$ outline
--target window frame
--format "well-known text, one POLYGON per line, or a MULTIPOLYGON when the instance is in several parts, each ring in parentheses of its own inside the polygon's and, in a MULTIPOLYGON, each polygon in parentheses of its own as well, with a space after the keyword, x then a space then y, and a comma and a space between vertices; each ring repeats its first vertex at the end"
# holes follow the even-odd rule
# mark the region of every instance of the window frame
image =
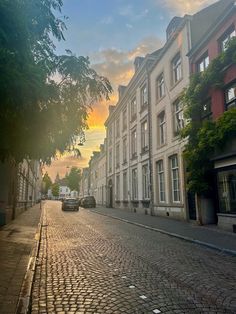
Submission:
POLYGON ((209 65, 210 63, 209 54, 208 56, 208 51, 204 53, 200 59, 199 57, 199 60, 197 62, 197 72, 201 73, 205 71, 209 65), (203 69, 201 69, 201 64, 203 64, 203 69), (206 61, 207 59, 207 63, 206 61))
POLYGON ((147 84, 144 84, 141 89, 141 108, 146 107, 148 104, 148 93, 147 84), (145 93, 143 92, 146 91, 145 93))
POLYGON ((146 164, 142 166, 142 192, 143 200, 150 200, 150 196, 149 181, 149 169, 148 164, 146 164), (144 171, 145 169, 145 173, 144 171))
POLYGON ((137 201, 138 199, 138 172, 137 168, 135 168, 131 170, 131 174, 132 190, 132 201, 137 201), (134 175, 135 172, 135 177, 134 175))
POLYGON ((177 84, 183 77, 182 60, 181 54, 179 51, 174 57, 171 62, 172 81, 172 84, 173 86, 177 84), (180 73, 180 77, 179 75, 180 73))
POLYGON ((181 201, 180 181, 179 164, 178 155, 176 154, 169 157, 169 158, 171 178, 171 189, 172 203, 180 203, 181 201), (173 160, 176 160, 176 164, 174 166, 176 167, 173 167, 173 160), (175 188, 175 182, 177 183, 176 186, 178 188, 175 188), (175 193, 176 193, 177 199, 175 197, 175 193), (177 176, 174 175, 177 174, 177 176))
POLYGON ((156 100, 158 101, 164 97, 165 95, 165 85, 164 72, 163 72, 157 77, 156 82, 156 100))
POLYGON ((149 121, 145 120, 141 122, 141 148, 142 152, 146 152, 147 151, 149 146, 148 139, 148 122, 149 121), (145 127, 146 125, 146 129, 145 127))
POLYGON ((164 110, 158 114, 157 119, 158 132, 157 137, 157 142, 158 140, 157 146, 159 147, 166 144, 166 117, 165 110, 164 110), (162 119, 163 116, 163 121, 162 119))
POLYGON ((181 102, 179 98, 178 98, 173 102, 172 106, 173 110, 173 129, 174 137, 178 136, 181 130, 182 129, 183 129, 185 124, 184 117, 183 103, 181 102), (179 125, 178 120, 183 121, 183 125, 179 127, 179 125), (178 110, 176 110, 176 106, 177 104, 180 105, 178 110), (177 118, 177 117, 181 117, 178 119, 177 118))
POLYGON ((236 37, 236 30, 234 24, 232 24, 223 34, 218 40, 219 50, 221 52, 225 51, 227 49, 227 45, 232 38, 236 37), (234 34, 232 37, 231 35, 234 33, 234 34), (225 41, 225 45, 224 43, 225 41))
POLYGON ((164 163, 163 159, 156 161, 157 176, 157 180, 158 194, 158 199, 160 203, 165 203, 166 201, 166 195, 165 182, 165 178, 164 163), (158 166, 162 165, 161 166, 161 167, 158 166), (160 188, 164 187, 163 188, 163 189, 160 188))
POLYGON ((137 156, 137 131, 136 126, 135 128, 131 130, 131 141, 130 146, 131 144, 131 159, 136 158, 137 156), (135 134, 135 137, 133 137, 133 134, 135 134))

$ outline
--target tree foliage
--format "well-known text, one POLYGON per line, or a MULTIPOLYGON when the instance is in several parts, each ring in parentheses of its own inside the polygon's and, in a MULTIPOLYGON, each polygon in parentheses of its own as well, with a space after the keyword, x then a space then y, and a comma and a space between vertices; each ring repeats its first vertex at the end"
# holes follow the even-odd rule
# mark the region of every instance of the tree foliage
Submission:
POLYGON ((72 167, 70 170, 69 174, 66 177, 68 184, 68 186, 72 192, 74 190, 79 191, 79 186, 81 179, 81 171, 80 169, 76 167, 72 167))
POLYGON ((54 183, 52 186, 52 194, 54 197, 58 197, 59 195, 59 184, 58 183, 54 183))
POLYGON ((63 32, 65 28, 65 18, 57 18, 56 13, 61 14, 62 0, 0 0, 0 135, 0 159, 4 160, 12 156, 19 161, 25 158, 40 159, 48 163, 58 150, 61 154, 67 149, 73 149, 78 138, 83 136, 83 132, 87 127, 88 110, 92 104, 103 97, 107 99, 112 90, 110 83, 105 77, 98 75, 90 66, 88 57, 76 56, 68 49, 64 55, 57 56, 52 38, 59 40, 64 40, 63 32))
POLYGON ((47 172, 46 172, 43 177, 42 182, 42 190, 43 194, 46 194, 48 190, 52 185, 52 181, 50 177, 47 172))
POLYGON ((189 87, 183 93, 182 99, 185 109, 185 115, 189 122, 182 131, 182 137, 188 138, 184 153, 184 157, 186 161, 188 180, 188 189, 197 193, 204 193, 210 190, 211 179, 210 174, 213 168, 213 163, 211 159, 217 150, 222 150, 228 138, 236 135, 236 110, 235 108, 225 112, 217 121, 202 120, 204 110, 208 105, 211 89, 220 88, 224 85, 224 76, 228 66, 236 62, 236 38, 230 41, 227 49, 211 62, 207 69, 203 72, 194 74, 191 78, 189 87))

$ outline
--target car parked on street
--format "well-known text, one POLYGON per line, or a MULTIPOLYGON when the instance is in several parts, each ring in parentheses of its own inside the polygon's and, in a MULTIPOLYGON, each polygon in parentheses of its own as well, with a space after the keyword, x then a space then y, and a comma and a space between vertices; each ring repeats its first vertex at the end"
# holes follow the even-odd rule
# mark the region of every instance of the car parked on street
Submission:
POLYGON ((78 199, 74 198, 67 198, 62 201, 62 209, 63 211, 70 210, 78 211, 79 209, 79 204, 78 199))
POLYGON ((96 206, 96 201, 94 197, 95 196, 85 196, 87 197, 83 197, 80 202, 80 206, 84 207, 85 208, 95 208, 96 206))

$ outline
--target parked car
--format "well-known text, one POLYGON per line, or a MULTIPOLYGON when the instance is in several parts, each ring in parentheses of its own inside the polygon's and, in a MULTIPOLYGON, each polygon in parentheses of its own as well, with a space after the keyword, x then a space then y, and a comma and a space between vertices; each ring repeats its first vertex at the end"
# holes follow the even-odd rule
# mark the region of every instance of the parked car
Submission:
POLYGON ((96 206, 96 201, 94 197, 92 196, 85 196, 87 197, 83 197, 80 202, 80 206, 84 207, 85 208, 95 208, 96 206))
POLYGON ((62 210, 74 210, 78 211, 79 209, 79 204, 78 199, 74 198, 67 198, 63 200, 62 203, 62 210))

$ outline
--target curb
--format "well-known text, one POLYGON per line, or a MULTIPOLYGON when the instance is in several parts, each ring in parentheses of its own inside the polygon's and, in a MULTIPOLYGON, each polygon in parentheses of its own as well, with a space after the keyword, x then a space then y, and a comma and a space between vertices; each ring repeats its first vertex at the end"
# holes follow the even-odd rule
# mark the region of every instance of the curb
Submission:
POLYGON ((26 272, 22 285, 20 294, 15 314, 25 314, 29 313, 31 294, 34 277, 35 272, 36 268, 36 263, 39 250, 41 235, 42 228, 43 212, 43 207, 41 203, 40 202, 41 214, 40 219, 35 235, 35 242, 31 251, 31 252, 26 272))
POLYGON ((102 213, 97 212, 95 211, 91 211, 94 213, 104 216, 108 217, 127 223, 141 227, 146 229, 164 234, 172 237, 177 238, 181 240, 199 245, 205 247, 209 248, 228 255, 236 257, 236 251, 219 247, 213 244, 212 244, 202 241, 192 238, 183 236, 178 234, 169 232, 164 230, 148 226, 138 223, 121 218, 114 216, 102 213))

